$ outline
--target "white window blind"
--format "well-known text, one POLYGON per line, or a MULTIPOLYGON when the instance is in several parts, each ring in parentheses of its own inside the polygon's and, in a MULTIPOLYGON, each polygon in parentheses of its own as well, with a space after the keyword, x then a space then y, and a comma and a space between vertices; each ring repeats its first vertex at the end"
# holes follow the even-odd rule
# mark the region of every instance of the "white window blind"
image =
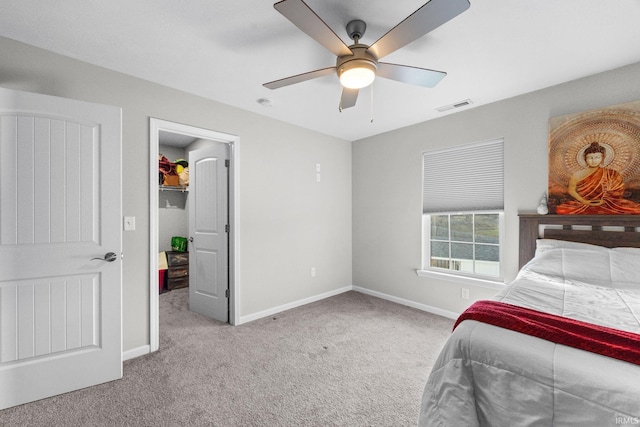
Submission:
POLYGON ((493 210, 502 210, 504 206, 504 148, 503 139, 498 139, 485 142, 423 153, 424 180, 423 185, 423 213, 493 210))

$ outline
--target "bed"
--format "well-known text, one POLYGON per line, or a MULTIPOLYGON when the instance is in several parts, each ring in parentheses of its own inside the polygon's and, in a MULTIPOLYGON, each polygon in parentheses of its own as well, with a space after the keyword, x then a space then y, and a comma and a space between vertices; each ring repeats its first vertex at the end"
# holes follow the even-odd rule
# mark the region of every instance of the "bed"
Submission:
POLYGON ((435 363, 424 390, 419 426, 597 426, 640 425, 640 216, 520 215, 520 270, 515 280, 491 300, 477 302, 460 317, 453 332, 435 363))

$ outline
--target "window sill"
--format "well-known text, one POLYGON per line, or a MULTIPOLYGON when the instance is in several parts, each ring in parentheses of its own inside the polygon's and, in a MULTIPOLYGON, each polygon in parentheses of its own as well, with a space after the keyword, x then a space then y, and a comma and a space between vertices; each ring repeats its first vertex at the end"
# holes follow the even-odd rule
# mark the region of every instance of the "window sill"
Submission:
POLYGON ((500 290, 504 289, 506 284, 504 282, 496 280, 495 281, 491 280, 465 276, 444 273, 427 270, 421 270, 419 269, 415 271, 419 277, 433 278, 462 284, 486 288, 500 290))

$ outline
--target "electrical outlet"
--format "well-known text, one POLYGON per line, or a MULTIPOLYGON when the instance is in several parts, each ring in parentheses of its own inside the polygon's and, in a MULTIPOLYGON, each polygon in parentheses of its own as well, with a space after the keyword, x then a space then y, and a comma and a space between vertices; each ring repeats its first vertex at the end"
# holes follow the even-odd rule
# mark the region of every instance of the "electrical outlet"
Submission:
POLYGON ((315 277, 316 275, 316 269, 317 268, 313 267, 311 269, 311 277, 315 277))
POLYGON ((469 289, 467 288, 461 288, 461 299, 465 300, 469 300, 469 289))

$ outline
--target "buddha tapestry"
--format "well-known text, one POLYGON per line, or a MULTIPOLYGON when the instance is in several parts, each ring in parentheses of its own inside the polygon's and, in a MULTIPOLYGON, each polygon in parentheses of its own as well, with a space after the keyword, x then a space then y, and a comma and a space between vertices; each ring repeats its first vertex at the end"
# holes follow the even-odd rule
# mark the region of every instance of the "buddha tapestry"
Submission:
POLYGON ((548 206, 550 214, 583 214, 587 215, 640 214, 640 101, 574 114, 551 118, 549 129, 549 173, 548 206))

